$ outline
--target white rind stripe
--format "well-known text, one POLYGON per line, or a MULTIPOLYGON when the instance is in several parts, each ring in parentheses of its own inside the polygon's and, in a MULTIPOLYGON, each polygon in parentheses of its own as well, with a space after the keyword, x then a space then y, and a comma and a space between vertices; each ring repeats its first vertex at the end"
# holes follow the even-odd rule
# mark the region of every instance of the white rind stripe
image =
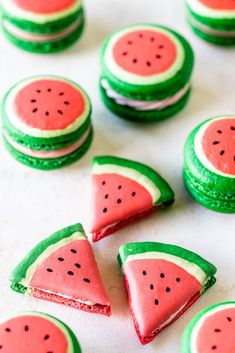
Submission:
POLYGON ((197 20, 192 16, 189 19, 191 25, 198 29, 206 34, 218 37, 225 38, 234 38, 235 36, 235 31, 217 30, 202 23, 197 20))

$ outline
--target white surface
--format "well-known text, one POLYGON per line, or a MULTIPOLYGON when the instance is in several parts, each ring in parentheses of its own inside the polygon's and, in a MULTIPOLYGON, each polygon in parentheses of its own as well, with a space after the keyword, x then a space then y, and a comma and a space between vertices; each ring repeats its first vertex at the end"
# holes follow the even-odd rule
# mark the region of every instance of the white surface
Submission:
POLYGON ((209 117, 220 114, 231 114, 235 112, 234 88, 234 69, 235 53, 234 49, 217 48, 202 42, 193 35, 186 25, 183 2, 176 0, 163 1, 159 0, 99 0, 95 1, 87 0, 88 25, 82 41, 66 52, 50 56, 37 56, 22 52, 10 45, 0 35, 0 91, 1 95, 18 80, 34 74, 60 74, 75 80, 86 88, 92 99, 94 108, 93 118, 96 131, 94 142, 90 151, 81 161, 63 170, 48 172, 32 170, 19 164, 8 155, 1 142, 0 151, 0 311, 2 315, 13 310, 38 310, 52 314, 64 320, 75 331, 81 342, 84 353, 121 353, 134 352, 159 353, 180 352, 180 337, 187 322, 194 314, 207 305, 223 300, 235 300, 235 281, 234 277, 235 259, 234 255, 235 239, 235 216, 214 213, 203 208, 191 200, 184 189, 181 178, 183 142, 190 131, 195 125, 209 117), (89 163, 92 155, 107 153, 136 159, 146 163, 159 170, 170 183, 176 192, 176 204, 170 209, 159 213, 138 224, 129 227, 95 245, 94 247, 107 290, 112 300, 113 316, 109 318, 83 313, 64 306, 36 300, 13 292, 8 288, 8 276, 10 271, 32 246, 56 230, 79 221, 87 225, 89 218, 89 201, 88 197, 90 168, 89 163), (99 47, 106 35, 121 26, 133 23, 150 21, 168 25, 183 33, 191 42, 196 52, 196 64, 194 78, 194 90, 189 104, 185 110, 170 120, 152 126, 142 126, 126 122, 111 115, 100 102, 97 86, 99 69, 98 56, 99 47), (124 241, 153 240, 177 244, 192 249, 218 266, 218 284, 209 291, 171 327, 166 330, 154 341, 146 347, 141 346, 135 334, 128 309, 125 291, 116 260, 116 256, 119 245, 124 241))

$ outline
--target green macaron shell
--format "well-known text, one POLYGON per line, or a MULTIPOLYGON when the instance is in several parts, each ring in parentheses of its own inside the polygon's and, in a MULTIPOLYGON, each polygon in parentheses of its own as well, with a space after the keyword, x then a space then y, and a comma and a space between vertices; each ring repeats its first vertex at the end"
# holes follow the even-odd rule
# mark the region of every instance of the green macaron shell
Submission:
POLYGON ((105 89, 100 85, 100 89, 101 95, 102 100, 109 110, 110 110, 115 114, 125 119, 132 121, 143 123, 154 123, 168 118, 176 114, 182 110, 186 105, 190 96, 191 89, 184 95, 182 99, 175 104, 168 107, 164 109, 160 110, 141 111, 127 106, 121 105, 115 102, 115 100, 107 96, 105 89))
POLYGON ((93 139, 93 131, 91 131, 83 145, 73 152, 69 154, 62 157, 57 158, 45 159, 35 158, 22 153, 18 151, 6 141, 4 137, 4 142, 6 147, 9 152, 15 159, 21 163, 26 165, 32 168, 43 170, 51 170, 60 168, 65 167, 81 159, 88 150, 89 149, 93 139))
MULTIPOLYGON (((112 37, 112 35, 107 39, 102 47, 101 52, 101 79, 106 79, 112 88, 118 93, 128 98, 139 100, 143 100, 148 101, 159 99, 160 100, 173 95, 185 86, 190 80, 193 68, 194 62, 194 55, 191 47, 189 43, 180 35, 174 31, 167 28, 163 26, 157 26, 153 24, 150 25, 144 24, 140 26, 146 26, 149 28, 153 27, 153 29, 162 29, 167 31, 173 35, 179 40, 183 47, 185 56, 184 62, 180 70, 176 74, 176 75, 165 81, 157 84, 142 85, 140 84, 132 84, 122 81, 120 78, 113 75, 108 68, 104 60, 105 53, 108 45, 112 37)), ((133 26, 129 26, 131 27, 126 27, 126 29, 130 28, 132 30, 133 26)), ((138 29, 138 26, 134 26, 135 27, 138 29)))
POLYGON ((85 236, 84 230, 82 225, 78 223, 62 229, 54 233, 42 241, 38 244, 32 249, 18 266, 14 269, 10 275, 10 280, 12 284, 11 287, 14 290, 21 293, 25 293, 27 289, 23 286, 19 284, 22 279, 26 277, 27 270, 48 247, 57 243, 63 239, 70 237, 73 234, 77 232, 81 233, 85 236))
POLYGON ((197 201, 206 207, 216 211, 231 213, 235 213, 235 178, 227 177, 213 172, 205 167, 199 160, 195 153, 194 146, 195 137, 202 126, 209 121, 213 121, 213 119, 209 119, 201 124, 192 131, 185 144, 184 151, 184 177, 185 185, 189 192, 193 197, 197 201))
POLYGON ((191 346, 191 340, 194 329, 197 323, 207 314, 214 309, 221 307, 219 306, 229 305, 231 305, 230 304, 235 306, 235 302, 231 301, 227 302, 223 302, 207 307, 197 314, 189 323, 184 331, 181 342, 181 353, 192 353, 191 346))
POLYGON ((195 34, 199 36, 202 39, 208 42, 216 45, 231 46, 235 45, 235 35, 234 37, 230 37, 228 38, 216 36, 210 35, 200 30, 191 23, 189 19, 189 23, 191 27, 195 34))
MULTIPOLYGON (((31 149, 36 150, 53 150, 61 148, 66 147, 76 142, 84 133, 91 124, 91 120, 92 108, 91 103, 89 98, 85 92, 80 86, 69 80, 61 77, 51 75, 48 77, 53 78, 63 79, 67 82, 77 86, 86 96, 88 104, 87 111, 87 117, 83 124, 76 130, 71 133, 66 134, 54 137, 46 138, 36 137, 28 135, 24 133, 11 124, 6 113, 6 103, 8 96, 13 89, 25 81, 25 80, 20 81, 9 90, 5 95, 2 101, 1 108, 1 112, 3 124, 3 128, 8 135, 17 143, 31 149)), ((48 76, 36 76, 31 79, 43 78, 48 76)))
POLYGON ((117 157, 109 156, 99 156, 93 158, 92 163, 94 166, 95 164, 102 165, 112 165, 124 167, 135 170, 140 173, 144 175, 151 180, 154 185, 160 190, 161 196, 157 201, 155 206, 160 205, 164 207, 171 205, 175 199, 173 191, 169 185, 156 171, 149 167, 141 163, 130 160, 117 157))
POLYGON ((43 54, 47 54, 57 52, 64 50, 75 43, 80 37, 82 35, 84 28, 84 23, 85 25, 84 19, 83 19, 77 29, 66 37, 62 39, 54 41, 42 42, 25 41, 13 35, 2 26, 2 30, 7 39, 13 44, 23 50, 28 51, 34 53, 43 54))

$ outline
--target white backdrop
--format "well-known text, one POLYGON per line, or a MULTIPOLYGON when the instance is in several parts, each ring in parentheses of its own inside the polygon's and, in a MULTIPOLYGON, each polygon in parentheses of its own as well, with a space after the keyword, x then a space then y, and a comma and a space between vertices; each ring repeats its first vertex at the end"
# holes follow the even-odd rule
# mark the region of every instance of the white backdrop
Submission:
POLYGON ((219 301, 235 299, 235 216, 214 213, 201 207, 191 200, 184 189, 181 177, 183 144, 190 130, 197 124, 211 116, 235 112, 235 74, 234 70, 235 50, 214 47, 197 39, 186 25, 183 1, 175 0, 98 0, 94 1, 86 0, 86 6, 88 21, 86 31, 81 41, 66 52, 49 56, 40 56, 24 53, 13 47, 0 36, 0 96, 19 79, 36 74, 61 74, 80 83, 90 94, 94 109, 93 118, 95 129, 95 140, 89 152, 80 162, 65 169, 52 172, 45 172, 32 170, 19 164, 9 156, 0 141, 0 316, 15 310, 37 310, 52 314, 65 321, 75 332, 80 340, 84 353, 123 353, 134 352, 159 353, 180 352, 180 337, 186 324, 193 315, 205 306, 219 301), (36 300, 13 292, 9 289, 8 282, 9 272, 32 246, 53 232, 65 226, 78 222, 87 225, 89 220, 89 188, 90 160, 93 155, 107 153, 134 159, 147 163, 158 170, 169 181, 176 193, 176 204, 170 209, 159 213, 138 224, 129 227, 98 243, 94 247, 107 290, 111 298, 113 314, 111 318, 102 317, 78 311, 64 306, 36 300), (98 54, 101 43, 110 32, 121 26, 140 22, 154 22, 168 25, 184 34, 192 42, 196 55, 196 64, 193 83, 193 93, 186 109, 175 117, 156 125, 146 126, 129 123, 115 117, 105 109, 99 98, 97 87, 99 72, 98 54), (130 318, 125 291, 116 260, 116 256, 119 245, 123 242, 149 240, 173 243, 192 249, 218 266, 218 283, 209 291, 172 326, 164 331, 154 342, 143 348, 138 341, 130 318))

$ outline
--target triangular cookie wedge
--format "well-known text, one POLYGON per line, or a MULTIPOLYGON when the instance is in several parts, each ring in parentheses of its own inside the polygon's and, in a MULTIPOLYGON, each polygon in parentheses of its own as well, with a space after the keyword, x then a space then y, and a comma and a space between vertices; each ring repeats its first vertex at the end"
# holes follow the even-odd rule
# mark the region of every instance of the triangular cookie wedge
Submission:
POLYGON ((192 252, 177 246, 151 242, 141 242, 125 244, 120 248, 119 253, 118 260, 122 268, 129 298, 129 303, 135 327, 139 338, 142 344, 146 344, 152 341, 163 329, 171 324, 175 321, 209 288, 215 283, 215 278, 216 268, 198 255, 192 252))
POLYGON ((93 216, 91 230, 93 241, 97 241, 112 233, 137 220, 141 219, 160 208, 168 206, 174 202, 174 193, 166 181, 155 171, 151 168, 138 162, 111 156, 101 156, 93 158, 92 181, 92 198, 93 216))
POLYGON ((17 292, 30 295, 34 297, 70 306, 82 310, 106 315, 110 316, 110 302, 105 291, 97 265, 92 248, 84 232, 82 225, 76 224, 63 229, 55 233, 37 245, 23 260, 15 269, 12 273, 10 279, 12 283, 11 288, 17 292))

